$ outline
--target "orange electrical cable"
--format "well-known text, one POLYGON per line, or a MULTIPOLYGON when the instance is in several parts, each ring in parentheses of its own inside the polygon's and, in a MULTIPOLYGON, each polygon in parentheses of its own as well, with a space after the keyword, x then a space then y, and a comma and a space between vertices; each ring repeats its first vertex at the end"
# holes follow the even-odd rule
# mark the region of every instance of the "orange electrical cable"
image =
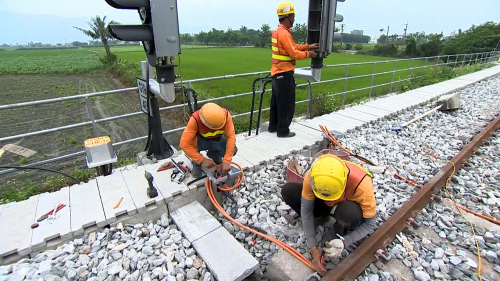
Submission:
MULTIPOLYGON (((244 225, 230 216, 220 205, 215 197, 213 190, 212 183, 207 177, 206 181, 206 185, 207 193, 215 208, 229 220, 233 223, 239 226, 239 227, 268 240, 276 244, 281 247, 286 251, 303 263, 310 268, 314 270, 311 262, 299 252, 295 249, 289 245, 275 238, 265 234, 259 232, 249 227, 244 225)), ((225 191, 230 191, 235 189, 240 186, 243 181, 244 173, 242 168, 238 163, 230 162, 237 166, 241 170, 242 174, 237 180, 236 185, 229 187, 225 184, 224 185, 225 188, 219 188, 220 190, 225 191)))
MULTIPOLYGON (((340 144, 340 143, 331 133, 326 126, 319 125, 320 128, 325 135, 331 142, 339 147, 346 152, 351 156, 352 156, 356 155, 350 151, 340 144)), ((410 180, 385 167, 383 167, 377 164, 373 163, 368 163, 367 161, 369 160, 358 159, 368 164, 373 165, 384 169, 384 170, 394 174, 394 176, 408 183, 409 184, 416 186, 423 186, 423 184, 416 182, 410 180)))
POLYGON ((487 216, 476 212, 454 202, 453 201, 446 198, 442 199, 453 204, 457 207, 470 213, 487 220, 498 225, 500 225, 500 221, 492 217, 487 216))

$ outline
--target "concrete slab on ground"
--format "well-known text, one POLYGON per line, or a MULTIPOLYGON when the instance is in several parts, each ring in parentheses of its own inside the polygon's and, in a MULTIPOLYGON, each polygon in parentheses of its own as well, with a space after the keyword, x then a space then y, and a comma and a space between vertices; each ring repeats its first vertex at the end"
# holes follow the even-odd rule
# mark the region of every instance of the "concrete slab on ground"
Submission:
POLYGON ((268 158, 260 153, 260 151, 256 151, 252 149, 247 146, 245 141, 240 139, 239 140, 237 139, 238 150, 237 155, 238 155, 250 163, 254 166, 257 166, 265 162, 268 158))
POLYGON ((331 130, 342 131, 340 132, 345 132, 349 129, 345 125, 339 124, 325 119, 323 118, 315 117, 311 119, 305 119, 297 122, 297 124, 304 126, 317 131, 317 132, 322 133, 320 128, 319 125, 326 126, 331 130))
POLYGON ((192 244, 199 255, 204 261, 211 272, 218 281, 238 281, 243 280, 254 272, 259 268, 259 262, 227 231, 224 227, 220 227, 195 241, 192 244))
POLYGON ((137 213, 142 213, 146 211, 150 208, 159 205, 165 204, 165 200, 161 192, 158 192, 158 196, 154 198, 148 198, 147 191, 149 186, 148 182, 145 177, 145 166, 137 166, 136 168, 132 168, 122 172, 123 179, 130 194, 134 204, 137 208, 137 213))
POLYGON ((301 281, 305 280, 310 274, 314 273, 314 271, 305 265, 290 254, 281 248, 273 256, 267 267, 266 275, 273 280, 280 280, 301 281))
POLYGON ((37 220, 35 218, 39 195, 35 195, 26 200, 18 202, 14 202, 6 204, 0 218, 0 224, 3 228, 0 232, 0 258, 5 258, 10 255, 22 257, 31 253, 31 246, 32 230, 30 226, 37 220))
POLYGON ((351 107, 352 110, 369 113, 369 114, 374 115, 381 118, 394 114, 397 111, 395 110, 385 109, 381 109, 364 105, 358 105, 354 107, 351 107))
POLYGON ((406 106, 400 103, 385 101, 372 101, 374 102, 369 102, 363 105, 370 107, 376 108, 389 111, 394 110, 395 113, 399 113, 405 110, 406 110, 406 106))
MULTIPOLYGON (((338 114, 338 112, 332 112, 332 113, 318 117, 320 119, 327 120, 343 126, 347 129, 345 131, 354 129, 365 124, 366 124, 366 122, 354 119, 338 114)), ((332 130, 334 129, 329 129, 332 130)))
POLYGON ((301 124, 295 122, 291 124, 290 129, 290 130, 295 132, 297 133, 297 137, 305 141, 310 145, 314 145, 316 142, 320 142, 323 138, 320 131, 313 129, 310 128, 301 124))
POLYGON ((365 112, 358 111, 351 108, 346 108, 346 109, 338 111, 336 113, 345 117, 350 118, 368 123, 376 120, 380 118, 372 114, 365 112))
POLYGON ((259 133, 259 135, 255 137, 255 139, 283 153, 279 156, 285 156, 293 152, 302 150, 305 144, 299 139, 294 137, 292 138, 279 138, 275 135, 271 135, 271 134, 267 132, 262 132, 264 133, 259 133))
POLYGON ((170 216, 177 226, 179 230, 183 232, 184 236, 192 243, 197 240, 218 228, 222 226, 198 201, 194 201, 182 207, 170 212, 170 216))
POLYGON ((254 165, 249 162, 237 154, 238 155, 234 155, 232 159, 232 162, 238 163, 241 166, 244 171, 251 169, 254 165))
POLYGON ((120 217, 132 216, 137 213, 137 208, 134 203, 130 193, 123 178, 121 171, 116 171, 112 174, 107 176, 101 176, 96 178, 103 207, 107 223, 110 224, 118 221, 120 217), (115 208, 121 198, 122 199, 118 206, 115 208))
POLYGON ((107 224, 102 205, 97 183, 95 179, 91 179, 86 183, 78 185, 74 185, 70 187, 70 203, 71 227, 74 236, 82 235, 88 228, 99 228, 103 227, 107 224))
POLYGON ((46 247, 46 243, 52 240, 59 240, 58 243, 72 238, 70 206, 70 187, 65 187, 56 192, 39 194, 39 196, 35 218, 35 223, 38 218, 52 210, 57 205, 62 204, 66 205, 55 214, 55 219, 52 220, 46 219, 40 222, 38 222, 39 226, 33 229, 31 241, 31 246, 33 250, 38 249, 42 249, 46 247))
POLYGON ((254 136, 246 138, 242 136, 237 136, 237 143, 243 143, 249 148, 260 153, 261 154, 266 157, 266 160, 270 159, 274 159, 279 157, 284 154, 283 153, 283 152, 277 150, 264 143, 261 142, 254 138, 254 136))
POLYGON ((5 205, 6 204, 2 204, 1 206, 0 204, 0 216, 1 216, 3 209, 5 205))

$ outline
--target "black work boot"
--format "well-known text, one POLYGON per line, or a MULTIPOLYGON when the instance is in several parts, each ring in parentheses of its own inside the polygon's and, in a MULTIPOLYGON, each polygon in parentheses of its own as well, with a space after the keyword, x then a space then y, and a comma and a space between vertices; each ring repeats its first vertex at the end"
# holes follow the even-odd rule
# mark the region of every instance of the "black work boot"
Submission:
POLYGON ((193 166, 191 173, 194 178, 197 178, 202 177, 203 173, 201 169, 201 164, 197 164, 196 162, 192 162, 193 166))
POLYGON ((280 138, 285 138, 294 137, 296 134, 294 132, 290 132, 286 135, 281 135, 283 136, 277 135, 279 139, 280 138))

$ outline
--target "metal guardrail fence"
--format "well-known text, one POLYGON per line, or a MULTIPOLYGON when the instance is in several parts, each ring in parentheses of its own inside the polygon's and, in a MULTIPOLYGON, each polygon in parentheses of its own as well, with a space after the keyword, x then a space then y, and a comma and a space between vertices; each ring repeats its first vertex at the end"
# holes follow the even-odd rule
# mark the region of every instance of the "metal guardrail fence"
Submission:
MULTIPOLYGON (((308 115, 311 116, 312 85, 344 81, 343 92, 327 95, 331 97, 342 95, 342 106, 345 106, 345 98, 347 94, 360 91, 369 90, 369 98, 371 100, 373 89, 389 85, 391 94, 394 85, 409 80, 413 71, 430 67, 442 66, 453 67, 481 63, 488 63, 498 56, 498 50, 489 52, 417 58, 385 60, 369 62, 327 65, 323 68, 345 68, 345 76, 340 78, 297 84, 297 87, 309 86, 308 93, 308 99, 297 101, 296 104, 308 103, 308 115), (362 78, 371 76, 371 83, 369 87, 347 90, 347 85, 349 80, 362 78), (361 65, 373 65, 372 74, 349 76, 349 68, 361 65), (374 77, 388 74, 392 74, 391 82, 374 85, 374 77), (394 63, 392 71, 376 72, 376 66, 385 63, 394 63), (411 68, 397 69, 397 63, 411 60, 411 68), (395 80, 395 73, 409 71, 409 78, 395 80), (414 66, 414 61, 425 61, 423 66, 414 66), (440 60, 445 61, 440 64, 440 60)), ((89 116, 89 121, 20 134, 0 138, 0 142, 4 142, 27 137, 36 136, 87 126, 92 126, 94 136, 99 136, 96 124, 144 115, 142 111, 98 119, 94 118, 93 110, 89 99, 93 97, 125 93, 138 90, 136 86, 128 88, 90 93, 76 95, 57 98, 4 105, 0 105, 0 110, 5 110, 45 104, 50 104, 67 101, 83 99, 89 116)), ((254 72, 186 80, 181 82, 189 84, 187 88, 192 88, 193 83, 253 76, 257 75, 261 78, 270 71, 254 72)), ((84 155, 86 151, 82 150, 77 152, 24 165, 24 167, 33 167, 57 162, 63 160, 84 155)), ((253 91, 203 100, 199 100, 200 103, 233 99, 253 95, 253 91)), ((148 135, 113 143, 113 148, 146 140, 148 135)), ((189 106, 188 102, 160 108, 160 112, 189 106)), ((166 135, 184 130, 185 126, 162 132, 166 135)), ((253 111, 232 115, 236 118, 251 115, 253 111)), ((261 82, 258 89, 261 95, 272 90, 268 88, 261 92, 262 84, 261 82)), ((0 171, 0 175, 16 171, 16 169, 8 169, 0 171)), ((260 108, 259 112, 268 111, 269 108, 260 108)), ((261 119, 259 117, 257 127, 261 126, 261 119)), ((181 81, 175 81, 175 85, 180 85, 181 81)))

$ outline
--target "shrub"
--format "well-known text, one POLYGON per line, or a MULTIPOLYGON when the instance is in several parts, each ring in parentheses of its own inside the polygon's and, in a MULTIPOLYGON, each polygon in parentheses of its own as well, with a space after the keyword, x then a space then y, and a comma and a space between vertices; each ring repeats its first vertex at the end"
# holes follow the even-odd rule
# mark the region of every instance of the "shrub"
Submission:
POLYGON ((363 45, 361 44, 356 44, 355 47, 356 51, 357 49, 358 51, 363 49, 363 45))

